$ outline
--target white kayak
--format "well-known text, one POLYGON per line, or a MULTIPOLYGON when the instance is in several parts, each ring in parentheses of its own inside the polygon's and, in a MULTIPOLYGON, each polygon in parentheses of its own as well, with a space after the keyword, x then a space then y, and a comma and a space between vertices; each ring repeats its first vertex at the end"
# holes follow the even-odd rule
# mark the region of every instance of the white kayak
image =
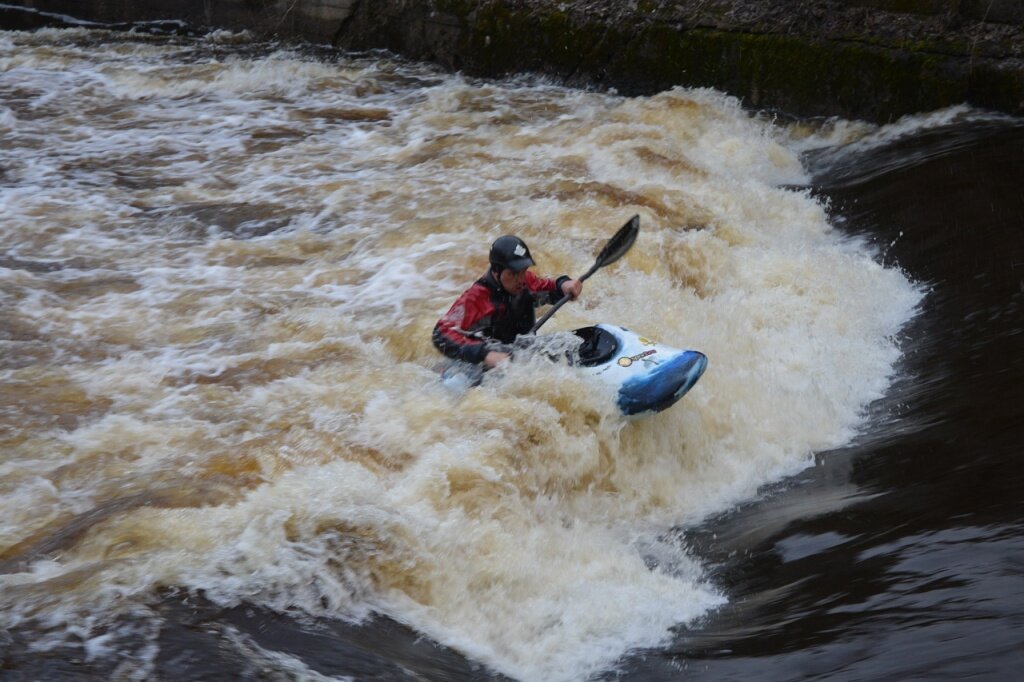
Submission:
MULTIPOLYGON (((620 326, 604 324, 573 330, 582 341, 578 348, 569 354, 569 362, 583 373, 617 389, 617 406, 624 415, 635 416, 661 411, 673 405, 696 384, 707 366, 707 359, 704 354, 693 350, 683 350, 657 343, 620 326)), ((451 362, 442 367, 442 380, 449 387, 462 390, 479 382, 482 376, 481 367, 459 362, 451 362)))
POLYGON ((637 415, 661 411, 673 405, 695 385, 707 367, 707 359, 704 354, 693 350, 683 350, 657 343, 620 326, 600 324, 573 331, 584 340, 579 350, 579 365, 583 371, 618 389, 617 404, 624 415, 637 415))

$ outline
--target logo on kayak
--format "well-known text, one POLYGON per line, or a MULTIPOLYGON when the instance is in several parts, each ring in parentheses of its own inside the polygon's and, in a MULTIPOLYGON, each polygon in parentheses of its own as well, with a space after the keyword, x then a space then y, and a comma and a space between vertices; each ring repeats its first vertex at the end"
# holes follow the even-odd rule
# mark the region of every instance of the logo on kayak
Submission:
POLYGON ((654 342, 644 337, 641 336, 637 339, 641 345, 645 346, 649 346, 654 345, 654 342))
POLYGON ((635 362, 657 353, 657 349, 650 349, 639 354, 632 356, 623 357, 618 360, 618 364, 623 367, 629 367, 635 362))

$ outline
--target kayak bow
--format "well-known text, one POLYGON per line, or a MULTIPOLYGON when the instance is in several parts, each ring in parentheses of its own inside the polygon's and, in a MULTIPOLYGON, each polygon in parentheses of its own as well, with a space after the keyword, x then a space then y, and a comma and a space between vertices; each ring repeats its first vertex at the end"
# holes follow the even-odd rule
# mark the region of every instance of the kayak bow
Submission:
POLYGON ((579 363, 585 372, 617 388, 617 405, 624 415, 632 416, 661 411, 671 406, 686 394, 700 378, 707 366, 707 357, 699 351, 678 349, 654 342, 623 327, 605 324, 575 330, 575 334, 584 339, 579 351, 579 363))

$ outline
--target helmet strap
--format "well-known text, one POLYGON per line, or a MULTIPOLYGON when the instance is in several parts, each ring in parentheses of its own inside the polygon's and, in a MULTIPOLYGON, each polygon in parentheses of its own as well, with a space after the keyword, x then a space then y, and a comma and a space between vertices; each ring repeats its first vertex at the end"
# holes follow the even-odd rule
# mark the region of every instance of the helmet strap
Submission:
POLYGON ((490 266, 492 277, 499 291, 505 292, 504 286, 502 285, 501 278, 501 274, 508 268, 496 263, 491 263, 490 266))

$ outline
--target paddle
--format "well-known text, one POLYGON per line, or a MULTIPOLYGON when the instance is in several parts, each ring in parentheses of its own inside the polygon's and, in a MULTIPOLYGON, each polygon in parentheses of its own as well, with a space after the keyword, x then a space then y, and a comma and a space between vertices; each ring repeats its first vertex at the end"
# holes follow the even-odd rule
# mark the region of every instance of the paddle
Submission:
MULTIPOLYGON (((620 228, 616 234, 610 239, 601 251, 592 267, 578 279, 583 282, 601 268, 611 264, 618 260, 627 253, 634 243, 638 235, 639 229, 639 216, 635 215, 620 228)), ((569 300, 570 296, 564 296, 534 324, 528 334, 535 334, 539 328, 549 320, 559 308, 569 300)))

